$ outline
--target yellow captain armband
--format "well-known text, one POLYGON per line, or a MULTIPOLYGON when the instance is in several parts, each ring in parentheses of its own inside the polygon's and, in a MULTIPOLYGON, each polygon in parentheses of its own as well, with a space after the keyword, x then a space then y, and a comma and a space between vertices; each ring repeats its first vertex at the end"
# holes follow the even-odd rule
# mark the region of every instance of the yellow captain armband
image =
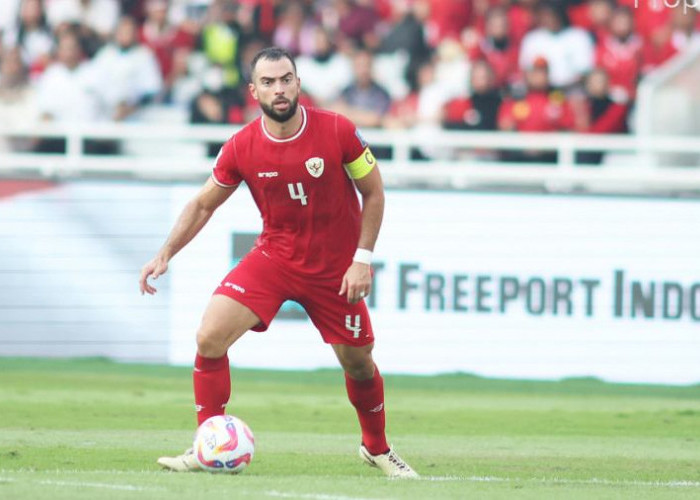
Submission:
POLYGON ((350 163, 346 164, 345 167, 349 176, 353 179, 360 179, 367 175, 376 165, 376 160, 368 146, 360 156, 350 163))

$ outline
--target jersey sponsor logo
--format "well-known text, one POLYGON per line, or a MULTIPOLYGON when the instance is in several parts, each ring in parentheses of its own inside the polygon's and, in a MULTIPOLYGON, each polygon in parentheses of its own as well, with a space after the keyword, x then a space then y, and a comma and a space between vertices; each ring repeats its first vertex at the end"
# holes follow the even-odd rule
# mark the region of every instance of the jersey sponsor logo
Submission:
POLYGON ((244 288, 239 285, 227 281, 222 285, 225 287, 231 288, 241 293, 245 293, 246 292, 245 288, 244 288))
POLYGON ((360 334, 362 330, 360 320, 360 314, 354 316, 354 321, 352 315, 346 315, 345 320, 345 328, 353 333, 353 338, 359 338, 360 334))
POLYGON ((323 158, 317 157, 313 157, 305 161, 305 165, 307 170, 311 176, 315 178, 319 178, 323 174, 324 168, 324 162, 323 158))
POLYGON ((259 178, 272 178, 277 177, 279 176, 279 172, 273 171, 269 172, 259 172, 258 175, 259 178))

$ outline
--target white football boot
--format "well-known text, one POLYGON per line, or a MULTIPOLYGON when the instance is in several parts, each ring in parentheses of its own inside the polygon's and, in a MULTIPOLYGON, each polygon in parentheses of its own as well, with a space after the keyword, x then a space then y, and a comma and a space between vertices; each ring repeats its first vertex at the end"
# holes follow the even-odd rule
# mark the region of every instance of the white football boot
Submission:
POLYGON ((157 463, 166 470, 177 472, 194 472, 202 470, 195 457, 193 449, 191 448, 180 455, 173 457, 162 457, 158 458, 157 463))
POLYGON ((392 448, 386 453, 377 455, 371 454, 363 444, 359 449, 359 455, 364 462, 371 466, 379 469, 391 478, 418 478, 419 476, 407 463, 398 456, 392 448))

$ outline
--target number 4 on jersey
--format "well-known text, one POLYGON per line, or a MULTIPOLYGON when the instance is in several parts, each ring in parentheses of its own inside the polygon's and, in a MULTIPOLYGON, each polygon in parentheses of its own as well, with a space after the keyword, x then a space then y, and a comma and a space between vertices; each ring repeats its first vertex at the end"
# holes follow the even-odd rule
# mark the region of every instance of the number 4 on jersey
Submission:
POLYGON ((297 181, 296 185, 292 183, 288 184, 289 193, 292 200, 299 200, 302 206, 307 206, 307 196, 304 192, 302 183, 297 181))

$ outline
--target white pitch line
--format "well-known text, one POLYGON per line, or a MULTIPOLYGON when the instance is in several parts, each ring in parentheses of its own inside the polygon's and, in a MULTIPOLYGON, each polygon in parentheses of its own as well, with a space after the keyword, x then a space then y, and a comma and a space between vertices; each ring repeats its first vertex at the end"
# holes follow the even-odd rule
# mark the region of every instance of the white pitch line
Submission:
POLYGON ((153 488, 143 487, 131 485, 122 485, 106 483, 87 482, 75 481, 63 481, 42 480, 34 482, 38 484, 56 486, 85 487, 101 488, 126 491, 150 491, 155 489, 153 488))
POLYGON ((378 500, 364 497, 352 497, 335 495, 321 494, 301 494, 286 492, 282 492, 274 490, 264 492, 266 496, 282 498, 297 498, 313 500, 378 500))
POLYGON ((616 480, 596 478, 580 479, 552 478, 516 478, 492 476, 472 476, 468 477, 450 476, 422 476, 418 480, 427 481, 456 481, 479 482, 526 482, 546 484, 571 484, 594 485, 629 486, 656 487, 681 488, 700 488, 700 482, 687 480, 665 481, 616 480))

